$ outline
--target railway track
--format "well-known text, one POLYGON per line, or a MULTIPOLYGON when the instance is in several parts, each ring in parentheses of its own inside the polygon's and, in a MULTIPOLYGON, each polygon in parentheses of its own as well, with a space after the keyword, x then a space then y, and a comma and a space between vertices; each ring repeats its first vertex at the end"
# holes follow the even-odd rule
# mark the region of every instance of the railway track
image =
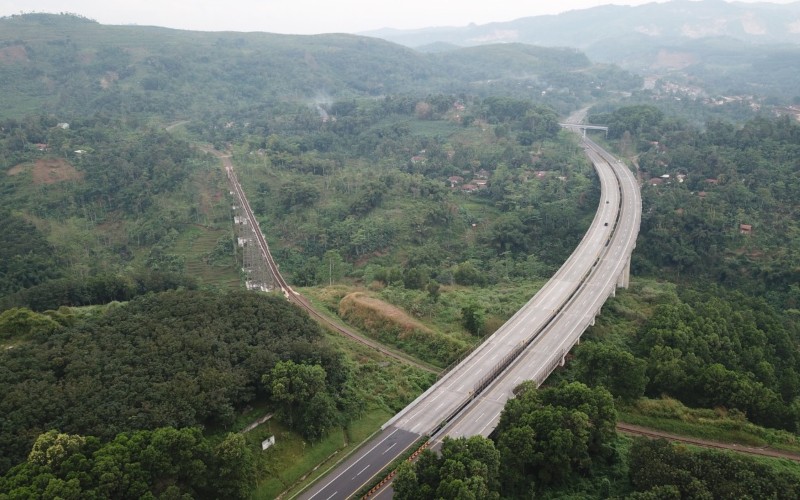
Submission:
POLYGON ((276 282, 288 300, 303 309, 315 320, 330 330, 377 351, 387 356, 422 370, 438 375, 441 371, 402 354, 388 349, 382 345, 355 332, 339 324, 326 315, 318 311, 307 299, 292 289, 282 276, 277 265, 272 256, 267 242, 262 233, 259 225, 236 175, 230 156, 208 146, 201 146, 202 150, 211 154, 220 159, 225 169, 230 185, 254 230, 263 257, 276 282))

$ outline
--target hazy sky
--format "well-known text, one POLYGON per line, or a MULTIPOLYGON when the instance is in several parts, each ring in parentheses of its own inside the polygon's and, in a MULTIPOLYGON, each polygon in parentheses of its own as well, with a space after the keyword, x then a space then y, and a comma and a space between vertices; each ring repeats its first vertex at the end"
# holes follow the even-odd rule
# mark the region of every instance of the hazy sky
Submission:
MULTIPOLYGON (((80 14, 105 24, 135 24, 208 31, 258 31, 305 34, 333 32, 356 32, 388 27, 408 29, 436 26, 463 26, 472 22, 480 24, 496 21, 507 21, 522 17, 556 13, 606 4, 637 5, 648 3, 653 0, 381 0, 0 0, 0 16, 30 12, 68 12, 80 14)), ((795 0, 772 0, 771 3, 788 3, 795 0)))

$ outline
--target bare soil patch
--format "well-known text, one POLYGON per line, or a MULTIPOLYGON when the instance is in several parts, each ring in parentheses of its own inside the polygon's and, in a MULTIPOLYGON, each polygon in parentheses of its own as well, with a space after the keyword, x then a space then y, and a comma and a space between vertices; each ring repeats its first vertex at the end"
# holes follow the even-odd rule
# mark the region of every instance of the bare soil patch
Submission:
POLYGON ((7 175, 11 176, 18 175, 24 172, 29 168, 31 167, 31 165, 27 163, 22 163, 24 164, 19 164, 13 167, 7 171, 7 175))
POLYGON ((692 54, 662 49, 659 52, 652 66, 654 68, 682 69, 696 62, 696 58, 692 54))
POLYGON ((40 158, 32 164, 26 163, 14 166, 8 171, 8 175, 16 175, 32 169, 33 180, 34 184, 51 184, 71 180, 80 180, 84 178, 84 173, 77 170, 68 162, 61 158, 40 158))
POLYGON ((0 63, 11 63, 23 61, 27 61, 28 57, 27 52, 24 46, 20 45, 14 45, 12 46, 4 47, 0 48, 0 63))
POLYGON ((362 315, 369 317, 371 316, 373 320, 380 318, 384 321, 399 327, 404 331, 416 330, 428 333, 433 332, 425 325, 409 315, 401 309, 393 305, 376 298, 368 296, 360 292, 354 292, 345 297, 340 304, 340 314, 344 314, 345 311, 352 309, 359 310, 362 315))

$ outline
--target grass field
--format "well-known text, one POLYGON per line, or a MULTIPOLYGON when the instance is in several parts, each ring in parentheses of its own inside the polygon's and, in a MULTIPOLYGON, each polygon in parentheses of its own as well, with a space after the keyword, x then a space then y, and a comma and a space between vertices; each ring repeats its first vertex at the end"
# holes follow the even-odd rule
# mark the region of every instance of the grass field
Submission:
POLYGON ((187 275, 196 279, 201 287, 211 287, 226 290, 237 289, 241 287, 241 283, 233 249, 233 237, 230 229, 219 229, 196 225, 188 227, 175 241, 172 252, 185 259, 187 275), (228 238, 231 246, 230 264, 226 265, 212 264, 209 258, 219 241, 228 238))
POLYGON ((358 420, 351 422, 347 428, 339 428, 334 430, 318 443, 309 443, 273 419, 260 426, 247 434, 247 440, 253 447, 257 447, 259 455, 259 471, 262 476, 252 497, 256 499, 273 499, 286 490, 298 491, 322 474, 343 457, 356 448, 390 418, 391 414, 382 409, 374 409, 358 420), (265 451, 260 451, 260 443, 271 436, 275 436, 277 444, 265 451))

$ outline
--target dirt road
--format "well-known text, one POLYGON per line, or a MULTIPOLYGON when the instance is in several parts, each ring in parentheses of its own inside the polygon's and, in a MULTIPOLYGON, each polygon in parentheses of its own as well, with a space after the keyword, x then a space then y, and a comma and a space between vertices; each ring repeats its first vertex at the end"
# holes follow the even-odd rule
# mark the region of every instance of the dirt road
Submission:
POLYGON ((661 431, 625 423, 617 423, 617 431, 625 434, 642 436, 654 439, 662 438, 671 441, 689 444, 701 447, 728 450, 748 454, 765 456, 775 458, 780 458, 800 462, 800 454, 796 454, 784 451, 766 447, 753 447, 744 445, 705 440, 704 439, 682 436, 668 433, 661 431))

